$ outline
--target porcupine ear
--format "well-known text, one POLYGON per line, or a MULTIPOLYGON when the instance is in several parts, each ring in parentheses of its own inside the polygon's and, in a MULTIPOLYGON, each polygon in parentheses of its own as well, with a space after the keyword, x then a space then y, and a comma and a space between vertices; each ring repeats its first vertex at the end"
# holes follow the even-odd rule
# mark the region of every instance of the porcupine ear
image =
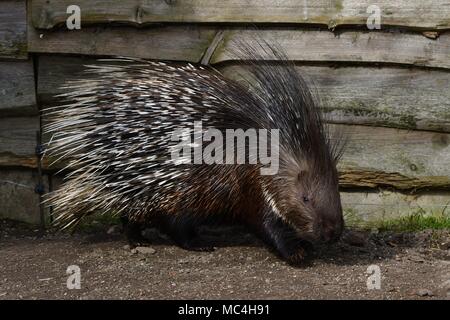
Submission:
POLYGON ((329 154, 336 163, 341 157, 345 144, 344 134, 338 130, 331 130, 329 126, 323 123, 321 108, 324 104, 317 92, 316 87, 311 79, 305 80, 296 67, 294 62, 290 60, 279 42, 274 38, 268 36, 255 28, 251 28, 238 32, 233 32, 232 39, 227 47, 227 54, 233 58, 242 61, 243 71, 237 73, 242 79, 248 88, 261 103, 265 112, 269 114, 271 119, 275 119, 274 124, 287 123, 290 130, 286 133, 287 145, 296 150, 310 150, 322 145, 326 146, 327 150, 322 150, 329 154))

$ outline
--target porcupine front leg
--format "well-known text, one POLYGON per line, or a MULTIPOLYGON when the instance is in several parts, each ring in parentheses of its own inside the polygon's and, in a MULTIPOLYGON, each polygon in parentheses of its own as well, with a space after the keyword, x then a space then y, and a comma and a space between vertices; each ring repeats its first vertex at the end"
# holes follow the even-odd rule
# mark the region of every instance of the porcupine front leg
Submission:
POLYGON ((123 226, 124 233, 130 246, 139 246, 143 244, 148 243, 148 240, 143 237, 142 232, 142 226, 140 223, 134 222, 129 219, 127 215, 122 215, 120 218, 121 221, 123 226))
POLYGON ((177 217, 173 217, 167 216, 162 219, 160 224, 162 231, 169 235, 174 242, 179 246, 184 249, 192 251, 199 251, 208 252, 216 250, 213 246, 209 246, 204 244, 198 234, 196 226, 199 224, 199 221, 188 214, 183 214, 177 217))
POLYGON ((291 227, 274 213, 270 210, 263 216, 262 221, 261 232, 264 240, 274 247, 279 254, 290 264, 294 265, 298 265, 304 262, 307 255, 307 251, 312 247, 309 243, 299 238, 293 228, 291 227))

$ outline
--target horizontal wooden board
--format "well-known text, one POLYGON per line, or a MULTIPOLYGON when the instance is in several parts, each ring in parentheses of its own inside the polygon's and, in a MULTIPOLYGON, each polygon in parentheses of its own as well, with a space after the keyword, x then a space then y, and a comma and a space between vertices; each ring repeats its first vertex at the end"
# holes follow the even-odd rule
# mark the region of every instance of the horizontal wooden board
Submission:
POLYGON ((425 215, 435 215, 450 214, 450 193, 445 191, 435 192, 426 192, 415 194, 402 193, 384 190, 384 191, 359 192, 357 191, 351 192, 345 191, 341 192, 341 199, 344 213, 344 217, 347 225, 361 227, 369 227, 377 224, 375 222, 387 221, 404 216, 408 216, 416 214, 425 215))
POLYGON ((175 27, 160 27, 148 29, 138 29, 122 26, 124 27, 88 27, 72 31, 66 30, 53 32, 49 31, 38 31, 31 28, 28 35, 29 51, 43 53, 59 53, 93 55, 115 55, 164 60, 177 60, 199 62, 216 34, 216 29, 208 27, 204 28, 197 28, 193 26, 175 27))
POLYGON ((0 116, 23 115, 37 115, 38 111, 35 94, 35 84, 33 64, 31 60, 26 61, 0 61, 0 116))
POLYGON ((24 117, 0 118, 0 166, 17 167, 28 167, 33 168, 37 167, 37 162, 35 154, 35 149, 37 144, 36 133, 39 129, 39 118, 37 117, 24 117))
MULTIPOLYGON (((82 19, 82 24, 105 23, 117 22, 137 25, 153 23, 243 23, 280 23, 324 25, 333 28, 343 25, 365 25, 369 16, 366 9, 375 2, 367 0, 321 0, 309 1, 287 0, 274 1, 270 0, 228 0, 224 1, 216 0, 185 0, 181 1, 171 0, 131 0, 125 1, 103 0, 80 0, 76 3, 81 7, 82 19)), ((385 25, 427 29, 450 29, 450 6, 447 0, 426 0, 398 1, 380 0, 376 2, 381 10, 381 24, 385 25)), ((65 23, 68 16, 66 12, 67 8, 74 1, 66 0, 32 0, 32 14, 33 26, 37 28, 48 29, 65 23)))
POLYGON ((27 59, 27 33, 26 0, 2 0, 0 4, 0 58, 27 59))
MULTIPOLYGON (((344 216, 347 225, 354 227, 371 227, 382 221, 387 221, 398 218, 416 214, 425 215, 435 215, 450 214, 450 191, 433 191, 413 193, 404 193, 396 191, 386 190, 350 191, 343 190, 340 193, 344 216)), ((58 190, 63 182, 64 174, 59 174, 50 176, 54 190, 58 190)))
MULTIPOLYGON (((298 66, 299 72, 305 75, 316 89, 324 105, 325 116, 331 123, 358 124, 450 132, 450 73, 445 71, 408 69, 402 68, 378 68, 356 67, 333 68, 324 66, 298 66)), ((54 96, 59 93, 58 87, 67 79, 82 69, 82 65, 93 63, 95 59, 85 58, 50 56, 40 56, 39 70, 38 93, 41 103, 51 103, 54 96)), ((242 72, 241 66, 227 65, 219 68, 225 75, 237 79, 242 72)))
POLYGON ((450 188, 450 135, 445 133, 437 133, 422 131, 411 131, 388 128, 361 126, 353 126, 331 125, 332 129, 342 130, 348 140, 347 147, 340 164, 340 182, 343 187, 393 187, 397 189, 419 189, 431 187, 450 188))
POLYGON ((282 29, 278 28, 255 30, 235 29, 224 31, 220 42, 211 58, 210 63, 215 63, 240 59, 232 53, 232 47, 236 45, 236 39, 246 43, 251 43, 258 39, 262 39, 270 44, 280 46, 286 53, 290 60, 314 62, 346 62, 389 63, 420 66, 450 68, 450 33, 445 33, 436 39, 428 38, 419 33, 391 32, 368 32, 344 31, 337 34, 329 31, 311 30, 302 30, 291 28, 282 29))
MULTIPOLYGON (((10 170, 0 169, 0 219, 10 219, 38 225, 40 222, 39 195, 34 191, 39 181, 36 170, 10 170)), ((44 186, 46 193, 48 190, 48 177, 44 175, 43 180, 44 186)), ((48 209, 46 209, 44 213, 48 216, 48 209)))
POLYGON ((94 64, 97 60, 89 57, 71 57, 47 55, 40 55, 39 58, 38 79, 37 84, 37 94, 38 102, 45 107, 45 106, 53 103, 57 101, 55 96, 64 92, 60 87, 67 81, 74 77, 85 76, 87 79, 93 75, 88 74, 84 74, 81 72, 85 69, 84 65, 94 64))
MULTIPOLYGON (((392 187, 400 189, 442 188, 450 187, 450 169, 448 165, 450 159, 449 134, 423 131, 411 131, 388 128, 353 125, 337 125, 349 132, 349 142, 348 151, 343 159, 341 182, 344 187, 392 187)), ((64 57, 42 56, 39 62, 39 79, 38 94, 40 101, 43 105, 50 105, 56 103, 55 95, 62 92, 58 87, 67 79, 82 69, 82 65, 92 62, 92 60, 72 57, 64 57)), ((327 68, 320 71, 321 77, 330 76, 325 80, 321 80, 325 89, 335 86, 333 94, 339 97, 338 93, 346 88, 350 80, 356 86, 341 101, 360 96, 370 89, 369 84, 377 86, 377 82, 370 78, 366 80, 367 89, 360 79, 370 71, 363 69, 359 71, 360 78, 349 74, 346 82, 341 80, 336 80, 345 70, 327 68)), ((385 77, 378 80, 382 87, 373 91, 370 101, 392 96, 397 98, 396 103, 391 106, 393 111, 405 99, 408 92, 398 96, 406 88, 412 77, 404 74, 405 82, 402 88, 392 81, 387 81, 385 77), (388 92, 394 88, 399 91, 388 92)), ((410 92, 417 91, 415 97, 416 101, 411 98, 403 104, 406 115, 413 110, 419 115, 429 109, 422 109, 426 103, 426 99, 420 100, 422 96, 427 96, 419 85, 422 81, 412 82, 408 85, 410 92), (416 109, 410 108, 407 103, 414 103, 416 109)), ((420 72, 403 69, 392 69, 392 76, 397 76, 403 72, 420 72)), ((321 67, 302 67, 302 69, 315 71, 309 74, 318 73, 321 67)), ((231 74, 236 74, 236 70, 228 69, 226 73, 231 74)), ((436 99, 446 93, 435 92, 436 99)), ((428 75, 424 70, 423 76, 428 75)), ((440 103, 448 103, 447 100, 440 103)), ((439 87, 433 88, 438 91, 439 87)))
MULTIPOLYGON (((310 84, 317 92, 323 103, 325 116, 329 122, 336 123, 369 125, 450 132, 450 73, 445 71, 398 68, 347 67, 335 68, 323 66, 298 66, 298 71, 307 78, 310 84)), ((228 65, 219 68, 225 75, 239 81, 245 74, 245 69, 237 65, 228 65)))
MULTIPOLYGON (((348 140, 346 150, 338 167, 340 174, 340 185, 345 189, 361 188, 374 189, 383 188, 414 191, 425 189, 435 189, 446 190, 450 189, 450 168, 448 164, 450 160, 450 135, 421 131, 412 132, 404 130, 362 126, 332 125, 332 129, 336 129, 345 132, 348 140)), ((55 165, 52 170, 60 169, 61 165, 55 165)), ((45 166, 51 160, 46 159, 45 166)))
POLYGON ((30 52, 51 53, 61 53, 95 55, 118 55, 154 59, 174 60, 199 62, 209 48, 208 57, 203 62, 214 64, 226 61, 233 61, 237 59, 229 51, 234 39, 238 38, 243 41, 254 41, 256 35, 270 43, 276 42, 284 49, 291 60, 305 62, 346 62, 384 63, 443 68, 450 68, 450 33, 445 33, 436 39, 431 39, 416 33, 392 32, 365 32, 347 31, 336 34, 329 31, 297 29, 264 28, 257 31, 238 28, 219 28, 208 26, 161 26, 152 28, 112 27, 88 27, 75 31, 62 30, 52 31, 29 29, 29 48, 30 52))

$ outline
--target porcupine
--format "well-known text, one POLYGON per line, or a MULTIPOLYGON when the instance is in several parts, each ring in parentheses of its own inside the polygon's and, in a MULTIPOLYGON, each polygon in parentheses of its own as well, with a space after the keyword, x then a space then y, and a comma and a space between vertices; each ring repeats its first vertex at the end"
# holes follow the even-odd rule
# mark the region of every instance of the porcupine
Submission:
POLYGON ((56 224, 63 228, 72 228, 85 216, 93 213, 110 211, 121 215, 128 239, 133 243, 141 241, 141 229, 150 222, 164 231, 181 247, 194 250, 207 250, 198 236, 197 227, 204 221, 225 218, 250 227, 290 263, 301 263, 311 243, 332 241, 339 238, 344 225, 338 185, 337 162, 343 150, 338 139, 332 139, 322 119, 318 105, 306 82, 280 48, 261 40, 252 43, 238 43, 236 52, 247 62, 245 84, 228 79, 212 67, 187 63, 164 62, 122 57, 103 60, 95 65, 87 65, 87 74, 66 82, 62 96, 67 102, 44 111, 44 132, 53 134, 46 151, 55 157, 68 161, 68 166, 74 168, 60 189, 51 194, 47 200, 56 216, 56 224), (170 137, 176 129, 192 127, 195 121, 201 121, 204 127, 215 128, 223 132, 227 129, 279 129, 279 171, 273 175, 261 175, 261 164, 178 164, 171 160, 168 151, 174 145, 170 137))

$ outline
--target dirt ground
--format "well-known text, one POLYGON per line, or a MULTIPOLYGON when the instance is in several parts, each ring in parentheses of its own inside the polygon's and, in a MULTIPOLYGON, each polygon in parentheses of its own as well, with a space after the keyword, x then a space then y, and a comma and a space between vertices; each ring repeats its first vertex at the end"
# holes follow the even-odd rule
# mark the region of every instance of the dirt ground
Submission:
POLYGON ((6 221, 0 221, 0 299, 223 299, 450 299, 450 231, 424 231, 413 234, 376 233, 348 231, 342 241, 329 247, 318 247, 313 260, 301 267, 292 267, 282 261, 253 236, 240 229, 226 228, 205 230, 203 236, 218 248, 213 252, 191 252, 178 248, 155 231, 147 231, 146 235, 151 241, 151 246, 136 251, 129 248, 118 227, 102 226, 94 230, 80 232, 73 235, 46 232, 42 234, 38 231, 6 221), (69 265, 78 265, 81 272, 81 289, 67 289, 67 270, 69 265), (369 290, 367 286, 368 268, 372 265, 378 265, 381 273, 381 288, 369 290))

